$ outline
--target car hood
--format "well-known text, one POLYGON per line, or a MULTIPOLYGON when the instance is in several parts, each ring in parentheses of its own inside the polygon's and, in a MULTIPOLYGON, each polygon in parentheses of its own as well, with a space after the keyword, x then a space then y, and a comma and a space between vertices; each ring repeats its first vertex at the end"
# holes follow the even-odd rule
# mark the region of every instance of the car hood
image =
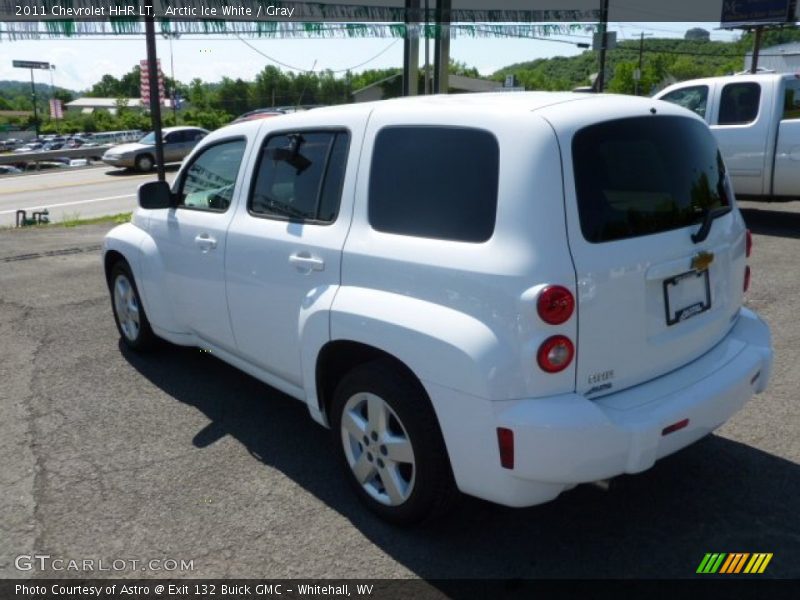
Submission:
POLYGON ((134 153, 140 151, 153 148, 153 146, 146 144, 137 143, 130 143, 122 144, 114 146, 107 151, 108 154, 118 155, 130 153, 134 153))

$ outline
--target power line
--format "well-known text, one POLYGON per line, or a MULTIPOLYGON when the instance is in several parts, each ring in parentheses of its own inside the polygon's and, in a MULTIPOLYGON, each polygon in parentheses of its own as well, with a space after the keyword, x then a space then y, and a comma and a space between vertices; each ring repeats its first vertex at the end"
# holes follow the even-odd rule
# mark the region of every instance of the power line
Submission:
MULTIPOLYGON (((243 43, 257 53, 267 59, 286 68, 307 73, 313 73, 313 68, 309 70, 296 67, 290 65, 282 62, 266 54, 242 38, 237 33, 236 37, 243 43)), ((394 40, 387 46, 379 52, 367 60, 348 68, 333 70, 327 69, 325 70, 334 73, 341 73, 353 70, 365 65, 377 59, 402 39, 400 38, 394 40)))

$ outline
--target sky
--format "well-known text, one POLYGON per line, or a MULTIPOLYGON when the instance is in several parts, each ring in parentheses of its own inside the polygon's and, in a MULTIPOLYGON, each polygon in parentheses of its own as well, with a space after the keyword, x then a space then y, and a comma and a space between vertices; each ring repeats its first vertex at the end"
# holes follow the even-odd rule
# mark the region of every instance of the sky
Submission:
MULTIPOLYGON (((295 71, 329 69, 336 71, 402 67, 403 44, 401 39, 386 38, 364 39, 273 39, 245 38, 247 44, 233 36, 212 35, 208 36, 184 35, 172 42, 172 60, 175 78, 186 83, 197 77, 207 82, 217 82, 224 76, 251 81, 265 66, 274 65, 286 71, 289 64, 295 71)), ((54 65, 53 81, 56 86, 79 91, 88 89, 106 73, 118 77, 131 70, 146 54, 144 36, 132 39, 110 36, 88 36, 84 37, 10 41, 6 39, 0 40, 0 80, 29 80, 29 71, 12 67, 12 60, 46 61, 54 65)), ((483 76, 514 63, 556 56, 570 56, 583 52, 575 43, 591 42, 591 34, 578 31, 569 35, 552 35, 552 40, 465 38, 454 38, 451 43, 451 57, 476 68, 483 76)), ((732 41, 739 34, 718 30, 719 23, 678 23, 674 22, 640 23, 611 23, 609 30, 616 31, 619 40, 638 39, 641 32, 650 37, 682 37, 687 29, 700 26, 710 31, 712 40, 732 41)), ((171 77, 169 41, 158 37, 157 50, 165 74, 171 77)), ((35 74, 37 82, 50 83, 50 73, 38 70, 35 74)), ((421 47, 420 60, 425 56, 421 47)))

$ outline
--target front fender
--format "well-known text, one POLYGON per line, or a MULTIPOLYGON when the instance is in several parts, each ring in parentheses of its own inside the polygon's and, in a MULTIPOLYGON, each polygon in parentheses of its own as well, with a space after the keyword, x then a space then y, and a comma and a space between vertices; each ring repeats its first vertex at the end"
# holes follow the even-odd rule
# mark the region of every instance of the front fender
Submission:
POLYGON ((342 287, 337 293, 330 317, 331 339, 359 342, 378 348, 397 358, 409 367, 420 380, 484 398, 493 396, 488 386, 494 378, 493 365, 502 364, 500 355, 502 345, 496 334, 484 323, 453 308, 389 292, 355 287, 342 287))
POLYGON ((165 293, 166 288, 164 280, 165 268, 156 244, 152 237, 143 229, 131 222, 116 227, 107 234, 104 241, 104 256, 113 251, 122 255, 129 264, 136 282, 146 314, 151 324, 155 329, 170 333, 183 333, 176 325, 169 300, 165 293))

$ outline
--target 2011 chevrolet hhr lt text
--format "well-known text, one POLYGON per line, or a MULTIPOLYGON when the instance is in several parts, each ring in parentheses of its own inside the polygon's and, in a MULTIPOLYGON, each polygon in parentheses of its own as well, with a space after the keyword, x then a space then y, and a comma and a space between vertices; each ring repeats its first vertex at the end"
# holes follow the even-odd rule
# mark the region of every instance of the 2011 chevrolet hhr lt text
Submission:
POLYGON ((394 522, 408 523, 441 513, 459 491, 513 507, 547 502, 574 485, 642 471, 719 427, 767 384, 773 357, 768 326, 741 304, 750 279, 747 261, 752 246, 714 138, 701 118, 673 104, 641 98, 563 93, 519 93, 424 97, 327 108, 225 127, 206 136, 185 162, 171 188, 163 181, 143 184, 133 222, 113 229, 104 240, 104 264, 116 321, 125 345, 140 351, 157 338, 201 348, 308 405, 312 418, 332 429, 336 451, 357 494, 374 512, 394 522))

